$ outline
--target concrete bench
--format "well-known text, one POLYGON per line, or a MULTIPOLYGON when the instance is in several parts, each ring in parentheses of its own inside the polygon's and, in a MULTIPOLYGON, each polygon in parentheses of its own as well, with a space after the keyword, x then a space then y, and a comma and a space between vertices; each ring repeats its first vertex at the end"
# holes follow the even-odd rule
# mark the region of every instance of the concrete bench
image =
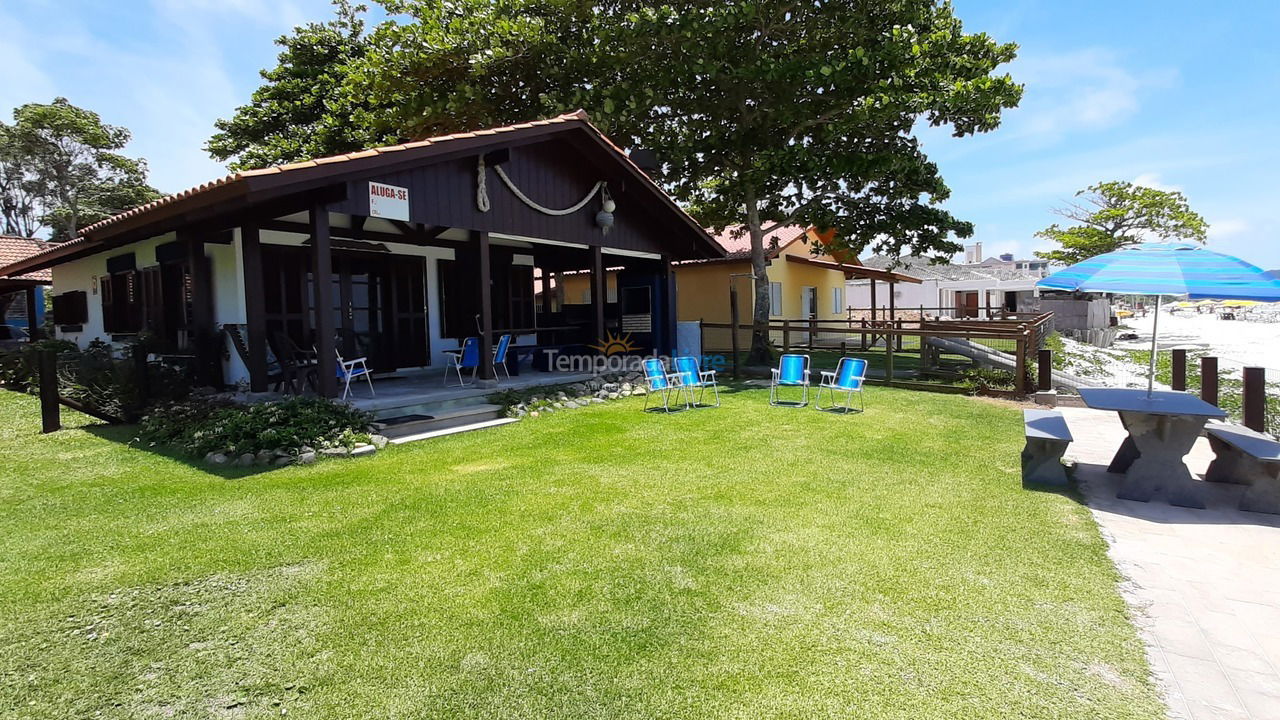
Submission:
POLYGON ((1215 423, 1206 427, 1206 433, 1215 456, 1205 475, 1205 481, 1245 484, 1249 486, 1240 499, 1239 508, 1246 511, 1280 514, 1280 443, 1263 434, 1241 426, 1215 423))
POLYGON ((1062 413, 1056 411, 1024 409, 1024 420, 1026 443, 1021 455, 1023 480, 1024 484, 1031 483, 1054 485, 1067 485, 1068 478, 1061 460, 1069 444, 1073 439, 1062 413))

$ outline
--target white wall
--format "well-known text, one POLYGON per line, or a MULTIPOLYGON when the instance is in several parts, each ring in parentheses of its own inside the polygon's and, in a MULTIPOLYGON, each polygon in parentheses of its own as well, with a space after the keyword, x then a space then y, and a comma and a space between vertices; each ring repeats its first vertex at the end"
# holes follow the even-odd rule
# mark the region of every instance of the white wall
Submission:
POLYGON ((75 342, 82 347, 96 339, 110 343, 111 337, 104 331, 100 290, 98 280, 107 274, 106 259, 133 252, 138 270, 156 264, 155 246, 175 240, 174 233, 151 238, 108 251, 55 266, 52 270, 53 279, 52 294, 56 295, 72 291, 86 291, 88 299, 88 321, 82 324, 82 331, 73 333, 56 333, 59 338, 75 342))
MULTIPOLYGON (((898 309, 907 309, 923 306, 929 308, 938 306, 938 289, 936 280, 927 280, 919 284, 911 283, 895 283, 894 303, 898 309)), ((870 281, 853 279, 846 282, 846 307, 860 308, 864 309, 871 307, 870 281)), ((886 282, 876 281, 876 307, 888 309, 890 285, 886 282)))

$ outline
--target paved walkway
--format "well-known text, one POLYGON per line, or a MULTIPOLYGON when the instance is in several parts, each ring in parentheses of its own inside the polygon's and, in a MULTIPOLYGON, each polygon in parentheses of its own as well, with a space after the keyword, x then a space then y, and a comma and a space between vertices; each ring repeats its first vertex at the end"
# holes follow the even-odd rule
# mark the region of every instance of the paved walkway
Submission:
MULTIPOLYGON (((1171 717, 1198 720, 1223 719, 1280 720, 1280 515, 1241 512, 1234 508, 1242 487, 1212 483, 1205 511, 1171 506, 1161 498, 1145 503, 1115 499, 1117 476, 1106 473, 1106 466, 1125 435, 1116 414, 1079 408, 1061 408, 1075 438, 1066 456, 1077 461, 1076 476, 1110 547, 1111 556, 1128 581, 1123 588, 1147 644, 1149 659, 1165 694, 1171 717)), ((1186 460, 1193 473, 1202 474, 1214 455, 1202 437, 1186 460)))

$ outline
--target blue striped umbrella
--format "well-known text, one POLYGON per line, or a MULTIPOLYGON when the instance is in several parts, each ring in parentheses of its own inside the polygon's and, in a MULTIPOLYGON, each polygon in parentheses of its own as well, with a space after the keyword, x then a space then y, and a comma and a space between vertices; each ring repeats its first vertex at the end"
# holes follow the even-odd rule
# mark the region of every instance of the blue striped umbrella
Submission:
POLYGON ((1156 342, 1161 296, 1188 296, 1194 299, 1239 299, 1269 302, 1280 301, 1280 280, 1269 275, 1260 268, 1237 258, 1187 243, 1142 243, 1090 258, 1046 277, 1036 283, 1039 288, 1085 292, 1156 295, 1156 311, 1154 320, 1148 389, 1149 394, 1153 387, 1156 358, 1156 342))
POLYGON ((1241 299, 1267 302, 1280 301, 1280 279, 1269 276, 1265 271, 1238 258, 1186 243, 1144 243, 1093 257, 1037 281, 1037 286, 1047 289, 1088 292, 1153 295, 1187 295, 1194 299, 1241 299))

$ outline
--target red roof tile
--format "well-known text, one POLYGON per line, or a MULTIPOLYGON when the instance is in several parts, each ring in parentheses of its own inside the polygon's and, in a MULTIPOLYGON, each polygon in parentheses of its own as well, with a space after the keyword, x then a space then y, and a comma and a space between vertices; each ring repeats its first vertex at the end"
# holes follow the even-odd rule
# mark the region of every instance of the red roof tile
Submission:
MULTIPOLYGON (((725 250, 727 254, 725 259, 736 260, 749 258, 751 245, 750 237, 745 226, 730 226, 718 234, 711 233, 713 237, 725 250)), ((804 235, 808 228, 801 226, 783 226, 765 235, 764 240, 766 255, 771 257, 776 255, 777 251, 804 235), (776 240, 776 249, 769 250, 776 240)))
MULTIPOLYGON (((7 235, 0 235, 0 267, 4 267, 32 256, 49 248, 52 244, 38 239, 7 235)), ((52 282, 52 270, 46 269, 10 278, 21 280, 34 280, 40 282, 52 282)))

